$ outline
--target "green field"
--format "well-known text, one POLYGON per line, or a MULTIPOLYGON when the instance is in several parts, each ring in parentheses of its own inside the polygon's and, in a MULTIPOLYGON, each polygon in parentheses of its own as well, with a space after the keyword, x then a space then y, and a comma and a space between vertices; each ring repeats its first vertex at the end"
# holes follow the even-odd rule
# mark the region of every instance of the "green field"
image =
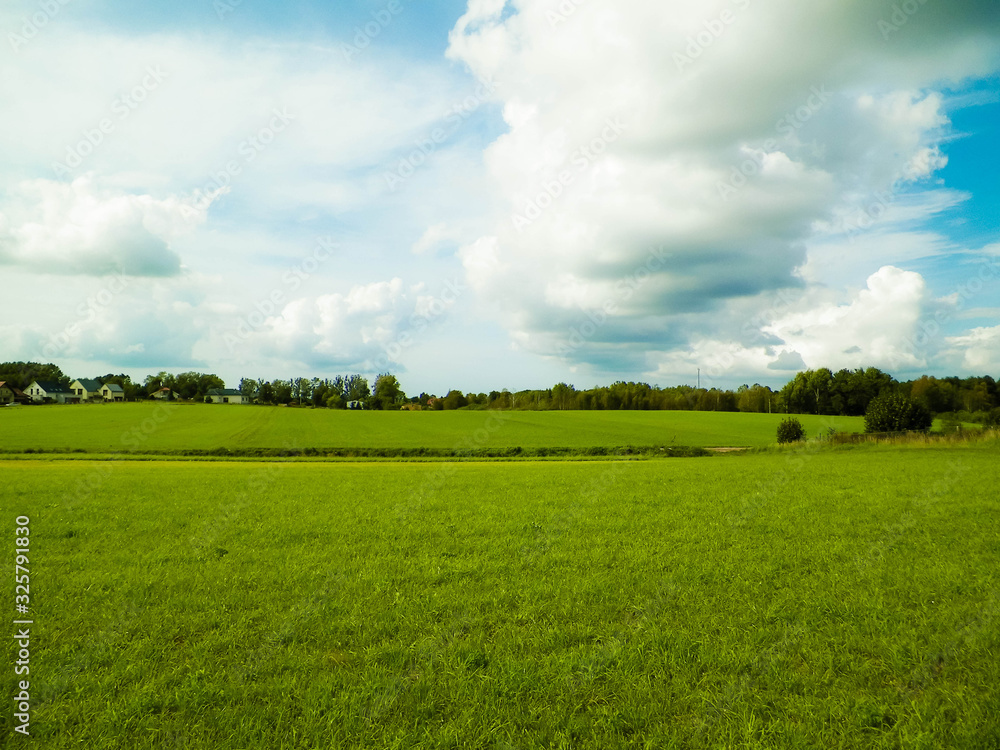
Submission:
MULTIPOLYGON (((523 447, 560 447, 579 448, 632 445, 733 446, 764 446, 774 443, 777 425, 784 415, 658 411, 485 412, 479 411, 417 412, 371 412, 273 407, 136 403, 122 404, 0 408, 0 446, 7 450, 62 449, 102 453, 123 450, 195 450, 265 448, 427 448, 445 450, 468 445, 484 448, 523 447)), ((810 438, 831 428, 851 432, 863 431, 862 418, 800 416, 810 438)))
MULTIPOLYGON (((10 541, 16 515, 31 516, 32 740, 12 741, 10 702, 0 716, 0 743, 47 748, 580 748, 1000 748, 1000 500, 995 489, 1000 448, 995 440, 956 447, 857 447, 658 461, 389 464, 317 463, 58 462, 11 459, 0 464, 0 508, 10 541)), ((301 418, 311 431, 304 441, 335 436, 326 425, 351 426, 351 440, 411 419, 440 428, 440 440, 477 414, 354 415, 245 409, 247 423, 261 440, 301 418)), ((196 409, 179 418, 163 445, 197 433, 206 444, 231 438, 239 409, 196 409)), ((703 415, 705 444, 762 442, 771 427, 722 435, 733 415, 703 415)), ((612 429, 628 416, 649 437, 690 417, 680 414, 613 415, 602 423, 612 429)), ((43 440, 39 420, 70 420, 87 409, 52 409, 13 415, 33 431, 22 446, 43 440)), ((519 436, 543 431, 551 414, 517 415, 519 436)), ((0 691, 15 695, 13 669, 3 669, 0 691)), ((596 430, 569 437, 586 445, 602 433, 596 430)), ((66 443, 84 440, 83 423, 66 443)), ((13 580, 2 587, 13 602, 13 580)))

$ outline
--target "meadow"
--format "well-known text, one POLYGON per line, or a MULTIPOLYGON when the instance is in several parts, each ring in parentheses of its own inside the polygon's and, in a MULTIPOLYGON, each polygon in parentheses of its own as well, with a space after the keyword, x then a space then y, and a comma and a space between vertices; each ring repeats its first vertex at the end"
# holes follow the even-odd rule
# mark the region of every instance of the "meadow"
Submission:
MULTIPOLYGON (((8 530, 17 515, 30 515, 34 630, 32 746, 48 748, 577 748, 995 748, 1000 746, 1000 537, 1000 503, 996 491, 999 445, 994 441, 952 446, 854 446, 670 460, 521 463, 395 463, 42 461, 12 458, 0 464, 0 508, 8 530)), ((14 695, 13 669, 2 670, 0 692, 14 695)), ((638 415, 649 430, 676 414, 638 415)), ((0 717, 3 740, 11 737, 9 706, 0 717)), ((203 411, 217 425, 237 412, 203 411)), ((543 415, 530 414, 522 424, 541 427, 543 415)))
MULTIPOLYGON (((336 448, 389 448, 450 450, 469 445, 484 449, 557 447, 576 448, 632 446, 759 447, 773 443, 781 415, 703 412, 577 411, 524 412, 449 411, 433 412, 370 412, 296 408, 191 404, 179 405, 148 403, 0 408, 0 448, 7 451, 36 450, 74 450, 97 453, 120 451, 163 451, 231 449, 336 448)), ((849 432, 863 431, 863 418, 800 416, 810 438, 832 428, 849 432)))

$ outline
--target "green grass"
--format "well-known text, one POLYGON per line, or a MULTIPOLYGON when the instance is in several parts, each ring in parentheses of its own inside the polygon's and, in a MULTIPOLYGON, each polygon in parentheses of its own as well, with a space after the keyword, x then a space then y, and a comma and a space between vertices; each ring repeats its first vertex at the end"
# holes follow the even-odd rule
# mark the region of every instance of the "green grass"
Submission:
MULTIPOLYGON (((701 412, 493 412, 471 411, 431 412, 357 412, 271 407, 206 405, 123 404, 0 408, 0 445, 7 450, 43 449, 78 450, 101 453, 118 450, 179 450, 315 448, 392 448, 451 450, 457 447, 484 449, 511 448, 581 448, 631 445, 730 446, 763 446, 774 442, 780 415, 701 412)), ((863 419, 802 416, 808 435, 815 436, 830 427, 848 431, 863 431, 863 419)))
MULTIPOLYGON (((800 450, 720 458, 633 462, 426 464, 99 462, 4 461, 0 506, 10 536, 14 516, 32 516, 33 746, 49 748, 594 748, 995 748, 1000 746, 1000 502, 996 494, 997 441, 954 447, 855 446, 843 451, 800 450)), ((0 691, 13 696, 13 669, 4 669, 0 691)), ((0 736, 10 737, 10 707, 0 715, 0 736)))

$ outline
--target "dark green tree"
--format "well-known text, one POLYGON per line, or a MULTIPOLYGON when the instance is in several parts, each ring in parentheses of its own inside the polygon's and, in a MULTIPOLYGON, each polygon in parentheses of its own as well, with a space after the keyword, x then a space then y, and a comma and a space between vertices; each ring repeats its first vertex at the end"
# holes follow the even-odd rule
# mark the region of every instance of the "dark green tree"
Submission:
POLYGON ((453 410, 468 406, 468 400, 460 390, 450 390, 444 398, 443 401, 443 408, 446 410, 453 410))
POLYGON ((374 385, 374 391, 369 400, 369 407, 378 410, 388 410, 397 409, 406 400, 406 396, 401 387, 395 375, 384 373, 377 376, 374 385))
POLYGON ((790 417, 780 421, 777 431, 777 440, 779 444, 783 444, 795 442, 802 440, 805 435, 805 431, 801 423, 797 418, 790 417))
POLYGON ((865 433, 885 433, 911 431, 928 431, 932 424, 932 417, 928 409, 919 402, 895 392, 888 392, 872 400, 865 415, 865 433))

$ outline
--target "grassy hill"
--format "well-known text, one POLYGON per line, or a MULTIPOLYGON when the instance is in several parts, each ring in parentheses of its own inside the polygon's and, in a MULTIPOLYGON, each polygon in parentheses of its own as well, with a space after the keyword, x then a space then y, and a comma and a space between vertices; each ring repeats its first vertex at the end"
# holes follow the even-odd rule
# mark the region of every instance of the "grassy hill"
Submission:
MULTIPOLYGON (((783 415, 700 412, 636 412, 632 411, 512 412, 457 411, 441 412, 357 412, 274 407, 136 403, 124 404, 0 408, 0 447, 6 450, 44 449, 77 450, 101 453, 120 450, 195 450, 266 448, 429 448, 447 450, 470 445, 480 448, 526 447, 557 447, 578 448, 631 445, 730 446, 764 446, 775 442, 776 427, 783 415)), ((832 427, 847 432, 863 431, 863 419, 801 416, 810 438, 832 427)))

